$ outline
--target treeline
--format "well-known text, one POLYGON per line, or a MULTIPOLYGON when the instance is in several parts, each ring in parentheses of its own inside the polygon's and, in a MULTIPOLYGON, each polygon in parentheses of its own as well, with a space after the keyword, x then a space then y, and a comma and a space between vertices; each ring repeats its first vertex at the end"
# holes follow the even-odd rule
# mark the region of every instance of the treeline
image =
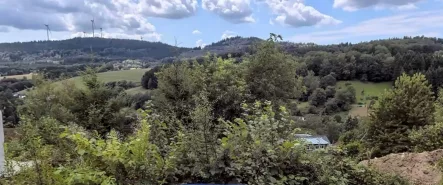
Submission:
POLYGON ((30 79, 17 79, 5 78, 0 80, 0 107, 2 110, 3 114, 3 118, 5 125, 11 126, 16 125, 18 124, 20 120, 18 114, 17 107, 22 103, 18 96, 14 93, 33 87, 33 85, 34 85, 30 79))
POLYGON ((114 69, 113 65, 109 63, 110 64, 87 64, 67 65, 47 66, 43 67, 39 67, 35 70, 42 74, 45 78, 50 80, 54 80, 62 78, 71 78, 77 76, 78 76, 88 68, 96 68, 97 72, 104 72, 114 70, 114 69))
MULTIPOLYGON (((413 38, 395 39, 375 41, 365 43, 353 44, 347 44, 324 46, 303 47, 294 49, 291 53, 300 57, 300 60, 304 61, 304 65, 299 69, 301 73, 306 75, 309 70, 313 71, 316 76, 325 76, 331 73, 335 73, 337 80, 356 80, 376 82, 389 81, 393 81, 403 73, 412 74, 418 72, 427 73, 429 79, 441 78, 433 71, 442 67, 443 63, 443 40, 433 38, 415 37, 413 38)), ((432 85, 437 86, 440 84, 433 84, 432 85)))

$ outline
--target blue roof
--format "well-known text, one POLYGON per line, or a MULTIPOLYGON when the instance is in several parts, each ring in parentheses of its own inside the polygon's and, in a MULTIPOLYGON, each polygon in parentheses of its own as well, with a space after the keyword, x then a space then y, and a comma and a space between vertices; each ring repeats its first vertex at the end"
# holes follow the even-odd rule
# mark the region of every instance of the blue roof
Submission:
POLYGON ((329 139, 325 136, 313 136, 306 134, 297 134, 296 137, 297 137, 304 140, 309 143, 315 145, 329 145, 330 143, 329 139))

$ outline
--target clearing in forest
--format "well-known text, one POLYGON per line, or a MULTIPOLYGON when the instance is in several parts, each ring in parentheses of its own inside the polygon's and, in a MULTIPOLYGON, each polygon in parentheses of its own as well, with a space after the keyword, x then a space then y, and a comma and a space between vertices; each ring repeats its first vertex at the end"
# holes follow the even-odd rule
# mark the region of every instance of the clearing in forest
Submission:
POLYGON ((340 81, 336 84, 337 89, 345 87, 346 83, 351 83, 354 88, 355 88, 356 92, 356 100, 357 104, 352 106, 354 107, 349 111, 349 115, 355 116, 364 117, 368 115, 368 110, 367 106, 373 97, 378 97, 383 94, 384 91, 388 89, 392 88, 392 82, 387 82, 375 83, 371 82, 351 81, 340 81))
POLYGON ((354 88, 355 88, 356 92, 356 102, 359 103, 366 103, 370 101, 370 97, 380 96, 385 91, 383 90, 390 89, 392 86, 392 82, 387 82, 375 83, 371 82, 351 81, 340 81, 338 82, 337 83, 337 88, 341 88, 345 86, 346 83, 351 83, 354 88))

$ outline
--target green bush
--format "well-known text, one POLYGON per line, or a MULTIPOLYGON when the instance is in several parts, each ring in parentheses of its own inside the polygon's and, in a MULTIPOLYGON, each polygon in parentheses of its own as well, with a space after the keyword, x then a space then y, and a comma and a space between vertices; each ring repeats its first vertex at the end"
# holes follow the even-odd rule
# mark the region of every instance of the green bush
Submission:
MULTIPOLYGON (((335 150, 317 151, 306 152, 303 142, 297 140, 294 135, 300 131, 290 119, 285 107, 281 107, 278 114, 273 111, 271 103, 256 103, 252 105, 243 105, 244 115, 232 122, 221 120, 218 125, 213 125, 210 121, 210 105, 203 97, 191 114, 194 127, 190 128, 176 127, 170 127, 162 121, 161 117, 151 110, 141 112, 141 123, 134 134, 125 139, 121 138, 117 132, 112 131, 104 138, 95 133, 91 133, 77 128, 69 127, 58 137, 57 142, 49 143, 44 143, 36 127, 49 124, 35 124, 30 120, 23 124, 23 131, 27 133, 26 137, 21 142, 30 154, 28 155, 37 165, 7 179, 1 179, 0 183, 13 184, 25 184, 32 182, 40 184, 164 184, 201 183, 234 183, 257 184, 363 184, 405 184, 399 179, 394 179, 357 165, 345 157, 344 153, 335 150), (218 133, 224 135, 218 140, 218 133), (65 154, 55 158, 61 152, 65 154)), ((50 119, 45 119, 41 122, 56 123, 50 119)))

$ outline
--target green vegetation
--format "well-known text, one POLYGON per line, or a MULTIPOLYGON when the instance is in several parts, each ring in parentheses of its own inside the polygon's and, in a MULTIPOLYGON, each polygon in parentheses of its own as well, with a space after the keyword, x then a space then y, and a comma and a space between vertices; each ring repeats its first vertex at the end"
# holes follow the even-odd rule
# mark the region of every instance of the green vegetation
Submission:
MULTIPOLYGON (((303 96, 306 91, 302 77, 296 73, 299 67, 295 58, 281 51, 276 35, 271 39, 256 46, 256 52, 240 64, 231 58, 226 59, 208 56, 202 61, 181 61, 163 68, 156 76, 158 84, 153 101, 143 105, 149 96, 128 96, 117 83, 106 86, 92 70, 87 70, 82 77, 83 87, 76 86, 73 80, 58 84, 35 80, 36 89, 30 92, 20 109, 21 122, 19 128, 20 138, 8 143, 6 154, 9 160, 23 160, 32 161, 34 166, 0 180, 0 184, 19 184, 56 185, 60 184, 77 185, 221 183, 258 185, 265 184, 314 184, 321 185, 334 184, 403 185, 405 181, 397 177, 383 174, 359 165, 342 150, 333 148, 313 151, 307 150, 307 143, 294 135, 308 132, 328 135, 334 143, 342 132, 355 128, 354 122, 346 124, 338 117, 311 115, 306 121, 292 120, 296 112, 286 108, 287 103, 303 96)), ((349 85, 334 94, 330 87, 324 94, 328 101, 329 110, 334 112, 346 109, 355 101, 355 89, 349 85)), ((332 73, 322 84, 326 87, 335 84, 332 73)))
POLYGON ((356 92, 356 100, 358 103, 362 102, 369 103, 367 102, 371 100, 370 99, 369 97, 378 97, 383 94, 384 91, 392 88, 392 82, 387 82, 375 83, 371 82, 351 81, 340 81, 338 82, 337 83, 337 88, 341 88, 345 87, 347 83, 352 85, 355 88, 356 92))
POLYGON ((134 87, 136 88, 131 88, 126 90, 125 92, 129 94, 136 94, 149 92, 149 90, 145 89, 142 87, 134 87))
MULTIPOLYGON (((120 81, 124 80, 134 82, 140 82, 141 78, 145 72, 149 70, 150 69, 135 69, 131 70, 112 71, 101 73, 97 73, 97 76, 99 80, 105 83, 107 82, 120 81)), ((75 83, 77 85, 82 85, 82 77, 75 77, 63 81, 57 82, 55 83, 59 84, 64 83, 67 81, 71 81, 75 83)))
POLYGON ((375 105, 370 115, 370 120, 368 130, 367 146, 373 149, 372 155, 377 156, 381 156, 393 153, 412 151, 413 147, 411 140, 408 138, 411 130, 415 130, 434 123, 434 118, 433 114, 435 113, 434 98, 431 87, 423 74, 415 74, 412 76, 408 76, 404 74, 396 80, 394 88, 385 92, 375 105))
POLYGON ((0 78, 12 78, 20 80, 21 79, 32 79, 33 74, 31 73, 27 74, 17 75, 1 76, 0 78))

